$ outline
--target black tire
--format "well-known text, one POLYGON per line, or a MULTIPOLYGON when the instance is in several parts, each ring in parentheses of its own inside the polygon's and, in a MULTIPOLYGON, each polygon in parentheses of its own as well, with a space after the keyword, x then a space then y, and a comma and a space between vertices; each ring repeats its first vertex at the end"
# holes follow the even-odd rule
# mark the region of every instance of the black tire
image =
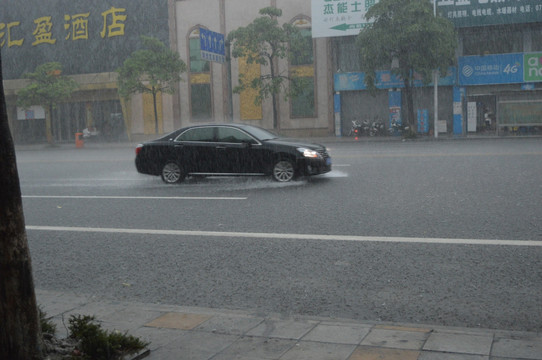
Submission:
POLYGON ((275 163, 272 170, 272 176, 275 181, 282 182, 288 182, 294 179, 296 174, 296 170, 294 165, 292 161, 288 159, 278 159, 275 163))
POLYGON ((182 169, 179 164, 173 161, 168 161, 170 162, 166 162, 162 168, 161 175, 162 180, 167 184, 175 184, 183 181, 186 175, 182 169))

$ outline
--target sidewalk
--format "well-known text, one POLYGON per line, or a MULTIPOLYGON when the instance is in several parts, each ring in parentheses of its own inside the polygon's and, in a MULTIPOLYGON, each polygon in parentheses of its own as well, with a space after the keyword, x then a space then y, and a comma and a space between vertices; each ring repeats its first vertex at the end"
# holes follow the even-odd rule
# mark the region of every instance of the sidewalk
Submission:
MULTIPOLYGON (((455 141, 500 139, 533 139, 531 138, 541 139, 542 135, 526 135, 504 136, 480 135, 459 136, 447 135, 442 134, 436 139, 432 137, 424 135, 414 139, 404 139, 400 136, 378 136, 372 137, 364 136, 357 138, 346 136, 308 137, 292 137, 292 139, 314 143, 326 144, 343 143, 354 143, 391 142, 436 142, 455 141)), ((67 142, 58 143, 51 145, 46 143, 24 144, 15 144, 15 151, 33 151, 56 150, 74 150, 81 151, 87 149, 128 148, 135 149, 139 141, 120 141, 118 142, 85 142, 82 148, 77 149, 75 143, 67 142)), ((148 136, 147 139, 140 141, 153 140, 157 136, 148 136)))
POLYGON ((57 337, 66 337, 69 315, 94 315, 105 329, 122 331, 150 342, 149 351, 140 353, 137 358, 164 360, 204 359, 223 360, 229 359, 246 360, 278 359, 285 360, 397 360, 471 360, 542 359, 542 334, 535 333, 422 325, 383 323, 342 319, 255 313, 240 311, 142 303, 97 300, 90 296, 42 290, 36 290, 37 302, 57 326, 57 337))

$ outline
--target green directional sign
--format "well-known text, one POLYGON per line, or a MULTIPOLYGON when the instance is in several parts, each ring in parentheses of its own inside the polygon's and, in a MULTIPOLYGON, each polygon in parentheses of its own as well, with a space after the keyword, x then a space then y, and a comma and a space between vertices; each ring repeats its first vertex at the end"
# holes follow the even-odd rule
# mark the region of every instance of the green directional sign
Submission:
POLYGON ((343 31, 353 30, 358 29, 362 29, 368 26, 370 24, 366 23, 350 24, 342 23, 344 24, 337 25, 330 28, 330 29, 334 30, 343 31))
POLYGON ((324 37, 349 36, 356 35, 370 23, 365 18, 366 12, 375 4, 380 0, 311 0, 312 28, 312 34, 313 38, 324 37))

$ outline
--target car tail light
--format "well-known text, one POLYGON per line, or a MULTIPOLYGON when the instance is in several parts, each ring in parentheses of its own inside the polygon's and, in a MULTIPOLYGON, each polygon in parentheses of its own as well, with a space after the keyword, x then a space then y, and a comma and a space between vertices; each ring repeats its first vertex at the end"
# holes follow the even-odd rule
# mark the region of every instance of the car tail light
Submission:
POLYGON ((143 147, 143 144, 138 144, 135 149, 136 156, 140 153, 143 147))

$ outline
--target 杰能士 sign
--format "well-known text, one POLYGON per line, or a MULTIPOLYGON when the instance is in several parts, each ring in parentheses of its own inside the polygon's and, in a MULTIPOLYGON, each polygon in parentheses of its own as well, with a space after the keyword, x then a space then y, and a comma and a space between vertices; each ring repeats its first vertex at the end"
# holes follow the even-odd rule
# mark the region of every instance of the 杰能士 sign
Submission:
POLYGON ((378 0, 311 0, 312 29, 312 34, 313 38, 325 37, 348 36, 359 34, 360 30, 364 28, 370 23, 364 17, 371 6, 378 2, 378 0))

